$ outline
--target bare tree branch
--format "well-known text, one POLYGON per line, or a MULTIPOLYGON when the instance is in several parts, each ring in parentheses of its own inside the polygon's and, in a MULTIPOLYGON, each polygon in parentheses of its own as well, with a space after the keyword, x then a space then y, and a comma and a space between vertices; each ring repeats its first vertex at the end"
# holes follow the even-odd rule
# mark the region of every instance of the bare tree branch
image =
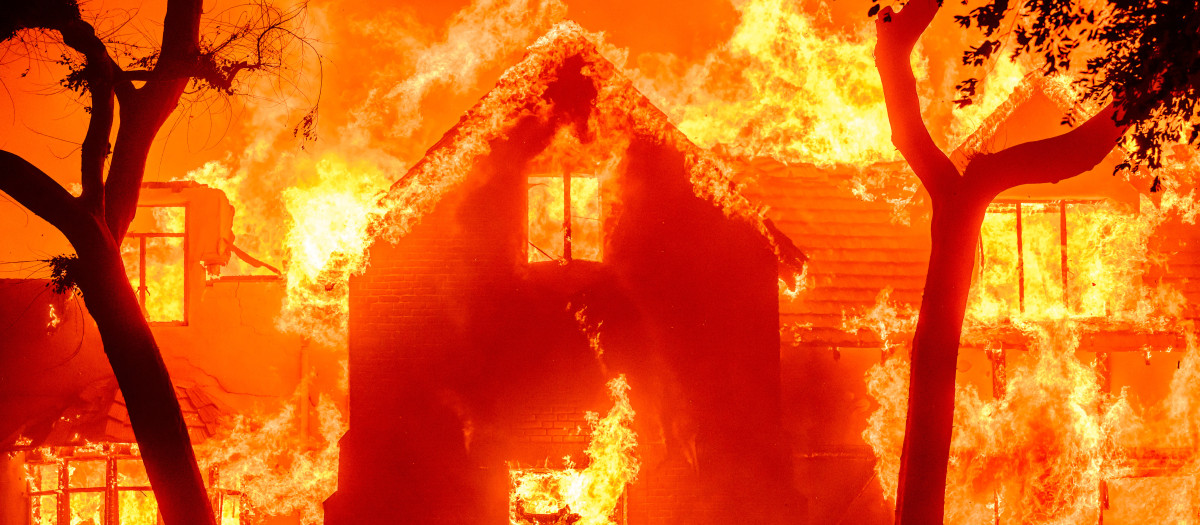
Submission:
POLYGON ((0 190, 11 197, 23 206, 61 231, 73 244, 87 233, 82 225, 90 220, 72 195, 43 171, 16 154, 6 151, 0 150, 0 190))
POLYGON ((921 114, 915 80, 910 61, 913 48, 921 35, 929 25, 939 8, 938 0, 912 0, 898 13, 889 6, 877 14, 876 23, 878 38, 875 50, 875 59, 881 80, 892 133, 892 142, 910 164, 925 187, 935 199, 946 191, 959 174, 947 155, 939 149, 932 139, 921 114))
POLYGON ((997 194, 1007 189, 1024 184, 1055 183, 1091 170, 1111 152, 1128 127, 1115 123, 1115 107, 1111 103, 1083 124, 1070 131, 1050 138, 1022 143, 991 154, 985 154, 972 159, 964 169, 965 177, 997 194))

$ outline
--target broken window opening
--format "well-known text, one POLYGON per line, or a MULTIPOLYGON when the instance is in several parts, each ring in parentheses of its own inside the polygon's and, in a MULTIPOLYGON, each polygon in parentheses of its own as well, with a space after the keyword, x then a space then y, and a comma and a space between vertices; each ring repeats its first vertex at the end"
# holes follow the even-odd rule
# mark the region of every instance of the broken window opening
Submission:
MULTIPOLYGON (((579 495, 571 494, 571 469, 535 468, 510 467, 509 525, 571 525, 583 520, 582 509, 572 509, 570 499, 579 495)), ((610 515, 605 516, 608 525, 624 525, 628 523, 628 485, 621 492, 610 515)))
POLYGON ((602 217, 599 178, 591 175, 565 172, 560 175, 543 175, 528 177, 527 261, 531 263, 553 261, 563 264, 577 260, 602 261, 602 217))
POLYGON ((140 205, 122 247, 122 255, 128 277, 137 294, 143 313, 150 324, 163 324, 186 325, 188 320, 187 298, 188 294, 187 271, 187 205, 140 205))

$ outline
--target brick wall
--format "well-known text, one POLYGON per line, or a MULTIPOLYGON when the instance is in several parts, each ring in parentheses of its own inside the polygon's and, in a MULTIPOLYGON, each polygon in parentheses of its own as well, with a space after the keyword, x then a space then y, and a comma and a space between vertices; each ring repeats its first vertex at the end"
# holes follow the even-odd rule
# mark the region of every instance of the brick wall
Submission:
POLYGON ((394 523, 397 516, 426 523, 502 523, 507 519, 508 464, 552 465, 569 453, 583 467, 587 410, 604 414, 611 406, 604 384, 612 374, 626 373, 645 467, 630 495, 630 523, 726 524, 740 517, 767 524, 788 522, 795 511, 779 416, 779 342, 775 260, 767 243, 749 224, 734 221, 692 193, 681 155, 648 138, 632 141, 621 175, 603 183, 616 185, 614 212, 606 217, 604 263, 528 264, 524 252, 527 182, 522 167, 551 137, 546 125, 532 117, 515 126, 415 230, 394 246, 380 241, 371 250, 371 268, 351 282, 349 431, 343 439, 338 493, 326 503, 328 524, 394 523), (597 361, 573 313, 586 305, 589 322, 600 323, 605 360, 597 361))

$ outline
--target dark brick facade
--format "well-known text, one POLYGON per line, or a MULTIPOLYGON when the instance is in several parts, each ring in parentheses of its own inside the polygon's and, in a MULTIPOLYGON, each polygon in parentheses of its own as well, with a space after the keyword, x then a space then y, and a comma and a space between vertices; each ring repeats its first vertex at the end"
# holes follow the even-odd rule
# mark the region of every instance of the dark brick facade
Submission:
MULTIPOLYGON (((372 247, 370 269, 350 282, 350 429, 343 439, 338 492, 326 504, 328 524, 339 525, 379 523, 496 524, 508 522, 508 464, 554 465, 567 453, 582 462, 587 439, 584 411, 605 412, 611 405, 604 384, 610 376, 624 372, 630 383, 643 470, 627 496, 629 524, 784 523, 795 512, 789 462, 780 424, 778 264, 770 244, 749 222, 729 217, 712 203, 695 195, 684 154, 655 136, 631 130, 618 174, 605 181, 604 262, 526 263, 527 163, 547 146, 563 115, 586 115, 597 91, 588 75, 596 69, 574 57, 565 61, 543 96, 555 115, 519 117, 411 233, 393 245, 381 240, 372 247), (598 361, 573 313, 586 306, 589 323, 599 324, 604 357, 598 361)), ((613 130, 589 129, 583 133, 594 141, 613 130)))

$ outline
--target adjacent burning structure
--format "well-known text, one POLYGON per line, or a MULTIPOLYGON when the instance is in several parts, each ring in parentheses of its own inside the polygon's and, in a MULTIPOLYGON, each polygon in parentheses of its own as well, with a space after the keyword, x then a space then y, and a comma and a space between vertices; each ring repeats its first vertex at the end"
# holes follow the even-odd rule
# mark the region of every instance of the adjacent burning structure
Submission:
MULTIPOLYGON (((387 195, 393 211, 371 252, 371 267, 350 283, 350 429, 342 440, 338 491, 326 504, 327 523, 553 523, 586 522, 575 507, 531 509, 512 489, 519 472, 533 467, 561 468, 563 455, 585 467, 600 461, 583 453, 590 434, 585 412, 608 410, 607 381, 626 375, 641 470, 617 465, 622 481, 637 476, 619 512, 601 518, 634 523, 780 523, 795 510, 787 448, 781 432, 777 285, 781 268, 794 273, 804 257, 736 191, 727 174, 707 154, 690 143, 600 55, 576 25, 564 24, 542 39, 387 195), (418 225, 407 222, 413 203, 435 207, 418 225), (392 245, 389 229, 408 233, 392 245)), ((629 455, 631 443, 625 439, 616 453, 629 455)))
MULTIPOLYGON (((285 289, 281 278, 245 265, 266 265, 234 246, 231 225, 234 211, 221 191, 188 181, 143 184, 138 212, 124 246, 125 265, 171 374, 220 524, 254 523, 269 517, 292 523, 318 523, 320 501, 332 491, 336 448, 320 449, 320 441, 335 441, 340 428, 328 393, 338 381, 336 353, 309 341, 273 329, 285 289)), ((115 381, 91 316, 76 293, 57 293, 49 279, 0 279, 0 466, 0 525, 80 524, 125 525, 158 523, 158 509, 133 435, 125 400, 115 381)), ((34 275, 48 263, 33 261, 21 265, 34 275)))
MULTIPOLYGON (((1192 495, 1197 471, 1195 418, 1195 348, 1197 232, 1185 189, 1154 194, 1112 175, 1122 153, 1117 150, 1091 172, 1061 183, 1022 186, 998 196, 984 219, 958 370, 951 483, 947 487, 946 523, 1091 523, 1194 522, 1200 507, 1192 495)), ((780 228, 803 241, 811 259, 808 288, 799 300, 781 302, 781 323, 786 337, 781 361, 785 429, 796 451, 797 487, 810 502, 807 523, 892 523, 900 441, 903 437, 908 348, 916 321, 930 245, 925 215, 929 213, 902 163, 835 169, 783 164, 764 159, 741 167, 758 181, 753 193, 770 206, 780 228)), ((959 163, 975 151, 1038 139, 1056 131, 1059 115, 1072 108, 1063 83, 1031 75, 950 157, 959 163)))

